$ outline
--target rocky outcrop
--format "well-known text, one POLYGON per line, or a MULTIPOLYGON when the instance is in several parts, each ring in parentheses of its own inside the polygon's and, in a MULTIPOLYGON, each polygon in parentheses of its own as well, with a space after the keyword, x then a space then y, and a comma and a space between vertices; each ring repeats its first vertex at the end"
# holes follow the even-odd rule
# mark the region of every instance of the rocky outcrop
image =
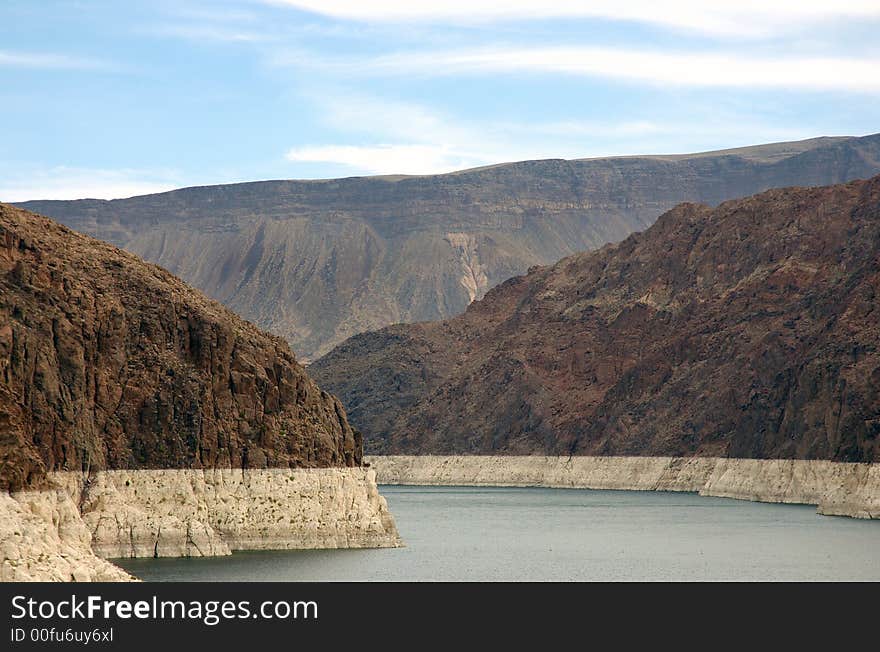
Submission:
POLYGON ((820 513, 870 519, 880 517, 880 468, 875 464, 841 463, 813 460, 767 460, 697 457, 613 457, 487 456, 373 456, 368 459, 383 484, 475 486, 506 486, 697 492, 703 495, 776 503, 815 504, 820 513))
POLYGON ((340 402, 314 385, 283 340, 266 334, 161 269, 113 247, 74 232, 50 220, 7 205, 0 205, 0 490, 44 485, 45 472, 69 470, 87 474, 106 469, 175 468, 187 469, 354 466, 360 464, 362 441, 349 425, 340 402))
POLYGON ((400 545, 394 523, 368 469, 361 467, 362 446, 359 434, 350 428, 341 404, 311 381, 282 340, 265 334, 154 265, 39 216, 0 203, 0 580, 125 580, 128 575, 98 557, 227 555, 233 549, 373 547, 400 545))
POLYGON ((597 251, 576 255, 496 286, 459 317, 442 322, 396 326, 352 338, 308 368, 316 380, 342 398, 353 423, 365 433, 367 452, 382 454, 522 454, 813 459, 871 463, 880 455, 880 176, 870 180, 820 188, 781 188, 713 208, 686 203, 663 215, 652 228, 597 251))
POLYGON ((47 489, 18 492, 12 495, 7 492, 0 492, 0 581, 126 581, 134 579, 128 573, 95 555, 90 546, 90 532, 81 519, 76 505, 64 490, 47 489))
POLYGON ((401 543, 384 498, 379 495, 373 470, 364 468, 332 468, 328 469, 200 470, 148 470, 100 472, 84 483, 81 474, 53 474, 53 479, 74 495, 81 495, 81 518, 91 533, 93 550, 102 557, 192 557, 226 555, 233 550, 394 547, 401 543))
POLYGON ((50 216, 82 232, 109 241, 161 265, 260 326, 286 338, 303 360, 314 360, 351 335, 395 323, 443 319, 459 314, 472 300, 481 298, 487 289, 535 265, 550 264, 568 255, 621 239, 652 224, 660 214, 682 201, 716 204, 774 187, 839 183, 880 173, 880 134, 861 138, 825 138, 690 155, 517 162, 442 175, 354 178, 319 181, 272 181, 193 188, 121 200, 34 201, 23 206, 50 216))
POLYGON ((234 550, 393 547, 402 545, 385 499, 379 495, 373 470, 361 467, 316 469, 154 470, 102 471, 87 477, 75 472, 53 472, 46 478, 50 488, 0 494, 0 581, 125 581, 135 579, 104 558, 143 557, 193 557, 227 555, 234 550))

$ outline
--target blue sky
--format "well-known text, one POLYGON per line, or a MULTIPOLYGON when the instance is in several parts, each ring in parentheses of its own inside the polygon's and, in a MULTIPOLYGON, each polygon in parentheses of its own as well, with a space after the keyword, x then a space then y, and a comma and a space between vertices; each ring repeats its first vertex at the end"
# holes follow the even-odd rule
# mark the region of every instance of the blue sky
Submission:
POLYGON ((0 5, 0 200, 129 196, 184 186, 275 178, 313 178, 391 173, 423 174, 520 159, 698 151, 823 135, 861 135, 880 132, 880 7, 878 0, 827 2, 588 0, 446 0, 441 2, 386 0, 59 1, 5 0, 0 5))

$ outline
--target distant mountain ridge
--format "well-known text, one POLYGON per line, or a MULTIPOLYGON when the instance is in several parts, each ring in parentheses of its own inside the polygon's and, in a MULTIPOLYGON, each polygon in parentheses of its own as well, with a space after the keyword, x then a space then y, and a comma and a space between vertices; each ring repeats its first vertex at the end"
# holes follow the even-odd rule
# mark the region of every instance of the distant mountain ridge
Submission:
POLYGON ((685 200, 713 205, 774 187, 831 184, 880 174, 880 134, 856 138, 823 138, 688 155, 525 161, 431 176, 358 177, 323 181, 272 181, 190 188, 121 200, 35 201, 22 203, 23 207, 51 216, 74 229, 120 246, 164 267, 267 330, 286 338, 302 360, 314 359, 351 335, 394 323, 443 319, 460 313, 472 300, 481 298, 489 288, 536 265, 549 264, 565 256, 619 240, 650 225, 660 214, 685 200))
POLYGON ((664 214, 651 228, 596 251, 578 254, 501 283, 457 317, 440 322, 393 326, 353 337, 308 367, 314 378, 341 398, 353 423, 364 433, 366 451, 381 454, 486 454, 619 455, 823 459, 845 462, 880 461, 880 175, 868 180, 826 187, 777 189, 712 208, 687 202, 664 214))

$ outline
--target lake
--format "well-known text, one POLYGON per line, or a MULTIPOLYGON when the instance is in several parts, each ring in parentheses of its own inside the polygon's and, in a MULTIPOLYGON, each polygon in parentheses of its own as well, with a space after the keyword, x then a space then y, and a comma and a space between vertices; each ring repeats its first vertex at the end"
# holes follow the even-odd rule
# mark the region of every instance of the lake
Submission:
POLYGON ((539 581, 867 580, 880 581, 880 522, 817 515, 814 506, 767 504, 679 493, 559 489, 385 486, 381 487, 407 547, 398 549, 235 552, 231 557, 183 559, 123 559, 114 561, 145 581, 539 581))

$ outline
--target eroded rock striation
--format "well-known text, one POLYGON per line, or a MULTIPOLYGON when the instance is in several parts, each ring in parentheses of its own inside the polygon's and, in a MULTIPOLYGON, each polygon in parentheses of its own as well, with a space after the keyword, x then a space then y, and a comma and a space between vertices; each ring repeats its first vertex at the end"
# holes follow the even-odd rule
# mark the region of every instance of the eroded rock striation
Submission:
POLYGON ((303 360, 314 360, 351 335, 395 323, 443 319, 457 315, 493 286, 536 265, 550 264, 565 256, 616 241, 653 223, 660 214, 685 200, 713 205, 774 187, 839 183, 880 173, 880 134, 858 138, 824 138, 689 155, 524 161, 440 175, 367 177, 316 181, 272 181, 191 188, 121 200, 37 201, 22 204, 82 232, 118 245, 164 267, 267 330, 286 338, 303 360))
POLYGON ((686 203, 663 215, 650 229, 597 251, 576 255, 500 284, 458 318, 440 322, 393 327, 352 338, 309 367, 316 379, 343 399, 353 423, 365 433, 368 451, 383 454, 509 454, 773 458, 875 463, 880 447, 880 176, 869 180, 827 187, 779 189, 712 207, 686 203))

